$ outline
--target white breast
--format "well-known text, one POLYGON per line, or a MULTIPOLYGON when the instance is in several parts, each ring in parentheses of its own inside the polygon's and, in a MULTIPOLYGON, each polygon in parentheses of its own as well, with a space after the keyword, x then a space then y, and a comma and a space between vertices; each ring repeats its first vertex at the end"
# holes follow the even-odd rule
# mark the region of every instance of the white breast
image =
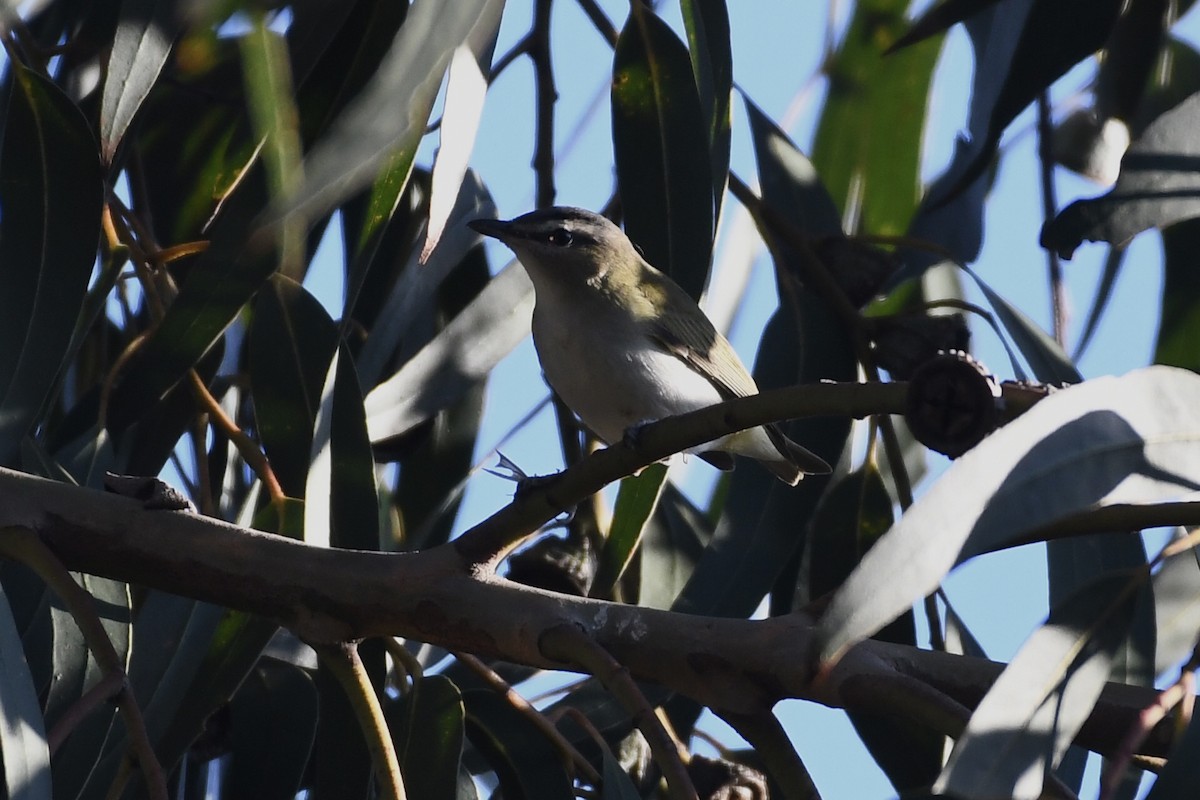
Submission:
POLYGON ((657 347, 634 320, 613 313, 588 324, 578 324, 578 314, 571 325, 556 324, 559 315, 542 313, 535 310, 533 324, 534 339, 547 380, 562 399, 598 437, 609 443, 618 441, 630 426, 711 405, 722 400, 712 383, 681 360, 657 347))

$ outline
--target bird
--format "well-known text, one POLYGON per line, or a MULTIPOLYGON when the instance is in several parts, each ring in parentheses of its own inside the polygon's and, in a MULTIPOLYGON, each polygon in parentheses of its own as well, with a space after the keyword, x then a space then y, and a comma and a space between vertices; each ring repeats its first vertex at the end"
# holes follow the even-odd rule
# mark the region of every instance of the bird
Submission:
MULTIPOLYGON (((513 251, 534 284, 533 341, 547 382, 564 403, 603 443, 611 445, 652 421, 758 393, 758 387, 732 346, 678 283, 648 263, 634 243, 610 219, 586 209, 558 206, 533 211, 510 220, 476 219, 467 223, 477 233, 499 240, 513 251)), ((720 437, 690 450, 720 469, 733 469, 733 454, 754 458, 787 485, 794 486, 806 475, 830 472, 824 460, 787 438, 777 424, 769 424, 720 437)))

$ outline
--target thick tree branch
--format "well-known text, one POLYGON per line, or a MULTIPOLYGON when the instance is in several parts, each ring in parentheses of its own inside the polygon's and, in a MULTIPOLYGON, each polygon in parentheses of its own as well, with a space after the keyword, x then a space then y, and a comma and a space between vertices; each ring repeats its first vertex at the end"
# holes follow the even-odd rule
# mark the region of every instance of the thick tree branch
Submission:
MULTIPOLYGON (((135 500, 49 481, 9 470, 0 470, 0 527, 17 526, 34 531, 69 568, 155 588, 270 617, 311 641, 334 642, 378 635, 401 635, 440 646, 544 668, 571 669, 541 652, 540 635, 562 624, 576 624, 640 680, 652 681, 711 706, 739 714, 754 713, 788 696, 843 708, 845 682, 908 676, 969 707, 974 707, 1003 668, 1004 664, 874 641, 856 645, 819 686, 812 686, 806 667, 811 658, 811 620, 799 614, 756 621, 695 616, 565 596, 513 584, 464 560, 451 544, 422 553, 391 554, 318 548, 184 512, 145 510, 135 500)), ((1076 741, 1101 753, 1114 754, 1124 734, 1157 696, 1153 689, 1112 684, 1108 688, 1076 741)), ((1174 736, 1170 724, 1153 729, 1141 748, 1145 755, 1166 756, 1174 736)))

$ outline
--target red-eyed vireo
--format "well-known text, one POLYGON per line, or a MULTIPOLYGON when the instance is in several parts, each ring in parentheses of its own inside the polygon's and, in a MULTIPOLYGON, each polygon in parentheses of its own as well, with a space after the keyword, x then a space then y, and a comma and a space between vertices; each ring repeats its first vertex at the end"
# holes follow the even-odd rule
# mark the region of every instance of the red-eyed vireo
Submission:
MULTIPOLYGON (((608 444, 619 441, 630 427, 759 392, 758 387, 727 340, 717 330, 692 298, 668 277, 649 264, 618 226, 596 213, 576 208, 552 207, 507 221, 480 219, 469 222, 473 230, 501 241, 513 250, 533 281, 536 298, 532 324, 533 338, 545 376, 552 388, 591 431, 608 444)), ((731 452, 757 459, 782 481, 794 486, 806 474, 829 472, 827 463, 787 438, 774 424, 727 435, 692 450, 722 469, 732 468, 731 452)))

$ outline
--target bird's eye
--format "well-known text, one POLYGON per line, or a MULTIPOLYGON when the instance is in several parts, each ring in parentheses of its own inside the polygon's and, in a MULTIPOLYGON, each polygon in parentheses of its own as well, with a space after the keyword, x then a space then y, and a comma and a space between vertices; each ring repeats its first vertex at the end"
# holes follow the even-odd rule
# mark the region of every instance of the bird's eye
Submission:
POLYGON ((565 247, 570 245, 573 240, 572 234, 567 229, 559 228, 550 233, 548 237, 548 242, 559 247, 565 247))

